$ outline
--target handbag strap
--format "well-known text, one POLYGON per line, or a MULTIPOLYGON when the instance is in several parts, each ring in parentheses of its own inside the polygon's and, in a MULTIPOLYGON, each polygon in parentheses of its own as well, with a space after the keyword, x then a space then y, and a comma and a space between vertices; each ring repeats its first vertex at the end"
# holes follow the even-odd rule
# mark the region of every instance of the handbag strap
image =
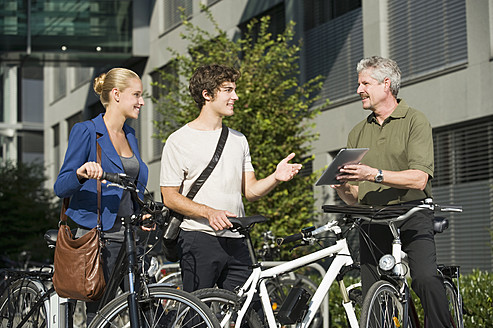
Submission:
MULTIPOLYGON (((102 228, 101 221, 101 180, 97 178, 97 214, 98 216, 97 227, 100 232, 102 228)), ((97 162, 101 167, 101 147, 97 141, 96 140, 97 148, 97 162)), ((102 135, 97 134, 97 139, 102 135)))
POLYGON ((199 190, 210 175, 218 162, 220 158, 226 142, 228 136, 229 130, 227 126, 223 122, 221 134, 219 138, 218 143, 216 147, 215 152, 211 160, 208 165, 203 171, 194 183, 188 193, 186 197, 193 199, 199 190))

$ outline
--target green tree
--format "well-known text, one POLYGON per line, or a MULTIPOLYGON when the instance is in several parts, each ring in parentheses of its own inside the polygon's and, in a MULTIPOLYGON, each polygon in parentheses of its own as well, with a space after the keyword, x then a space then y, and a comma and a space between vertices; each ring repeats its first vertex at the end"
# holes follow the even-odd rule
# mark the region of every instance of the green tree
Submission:
POLYGON ((0 167, 0 175, 2 183, 0 185, 0 220, 1 232, 0 247, 2 254, 16 261, 21 252, 26 251, 30 252, 32 260, 43 261, 49 258, 51 253, 42 237, 46 231, 57 227, 58 218, 56 214, 56 204, 52 201, 53 193, 44 188, 45 177, 43 166, 39 164, 31 164, 8 162, 1 162, 0 167))
MULTIPOLYGON (((182 20, 186 32, 182 34, 183 40, 189 44, 188 54, 181 54, 170 48, 174 60, 164 69, 158 70, 160 79, 152 84, 159 89, 159 99, 154 99, 156 110, 161 114, 162 120, 155 122, 160 132, 158 136, 164 143, 170 133, 196 117, 199 110, 188 92, 188 80, 198 66, 215 63, 233 66, 240 70, 241 76, 237 84, 239 100, 235 102, 235 115, 224 120, 228 126, 245 134, 249 142, 252 159, 257 178, 264 178, 275 170, 277 163, 291 152, 296 152, 295 161, 306 164, 312 161, 310 143, 317 138, 312 125, 313 119, 319 112, 310 106, 318 99, 315 95, 322 87, 321 77, 313 79, 301 85, 298 80, 299 72, 298 64, 300 47, 294 40, 294 23, 289 23, 282 35, 273 36, 269 31, 270 18, 267 16, 249 23, 245 34, 235 40, 228 38, 225 31, 221 30, 207 8, 203 8, 215 31, 211 33, 191 23, 182 15, 182 20)), ((247 215, 262 214, 270 219, 266 225, 256 227, 253 237, 256 241, 261 231, 272 230, 278 237, 297 232, 303 227, 312 224, 314 213, 313 186, 317 173, 301 174, 289 182, 281 184, 267 196, 256 202, 245 202, 247 215)))

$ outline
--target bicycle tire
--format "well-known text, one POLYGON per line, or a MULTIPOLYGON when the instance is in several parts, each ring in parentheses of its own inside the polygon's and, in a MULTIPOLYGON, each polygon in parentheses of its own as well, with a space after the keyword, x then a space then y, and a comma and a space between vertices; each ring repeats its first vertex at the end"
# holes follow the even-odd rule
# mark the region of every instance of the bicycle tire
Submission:
POLYGON ((463 313, 458 293, 454 283, 449 279, 445 279, 444 282, 445 289, 448 302, 448 305, 450 313, 451 327, 454 328, 463 328, 463 313))
MULTIPOLYGON (((210 307, 223 328, 228 327, 228 328, 234 325, 236 316, 240 309, 241 302, 239 300, 236 294, 228 290, 213 288, 208 288, 194 291, 193 294, 210 307), (224 317, 229 317, 229 320, 223 322, 224 317)), ((248 309, 241 327, 256 328, 263 328, 264 326, 257 312, 252 309, 248 309)))
MULTIPOLYGON (((404 305, 399 300, 399 292, 394 285, 386 281, 381 280, 374 283, 368 291, 363 303, 360 321, 360 328, 388 328, 403 327, 404 311, 404 305)), ((408 317, 408 327, 414 327, 410 317, 408 317)))
POLYGON ((30 328, 47 327, 47 321, 49 310, 43 302, 28 318, 26 317, 39 299, 44 295, 45 291, 40 289, 38 285, 34 281, 26 279, 21 279, 13 282, 10 286, 6 288, 3 294, 0 298, 0 328, 17 327, 24 319, 28 320, 21 326, 30 328))
MULTIPOLYGON (((164 286, 154 285, 148 287, 148 295, 139 297, 138 302, 141 327, 151 328, 156 327, 178 327, 219 328, 219 323, 210 309, 195 296, 187 292, 164 286)), ((110 327, 124 327, 129 325, 128 297, 129 293, 127 292, 122 294, 101 309, 91 323, 89 327, 93 328, 110 327)))
MULTIPOLYGON (((312 297, 318 287, 314 282, 305 276, 297 274, 293 276, 289 275, 283 275, 275 279, 270 279, 266 281, 266 285, 275 316, 281 307, 290 290, 296 287, 300 287, 307 291, 312 297)), ((322 327, 321 326, 323 322, 321 308, 319 308, 316 313, 314 318, 309 327, 314 328, 322 327)))

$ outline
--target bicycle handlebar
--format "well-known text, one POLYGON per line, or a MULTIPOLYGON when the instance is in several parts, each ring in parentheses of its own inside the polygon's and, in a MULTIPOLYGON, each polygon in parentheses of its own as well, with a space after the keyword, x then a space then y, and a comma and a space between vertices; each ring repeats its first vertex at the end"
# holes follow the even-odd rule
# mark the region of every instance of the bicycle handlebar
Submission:
MULTIPOLYGON (((334 213, 339 213, 351 216, 356 216, 366 221, 382 224, 388 224, 391 222, 403 221, 418 211, 427 209, 436 212, 462 212, 462 206, 452 205, 439 205, 429 201, 423 204, 411 205, 382 206, 378 207, 366 206, 346 206, 324 205, 323 208, 325 212, 334 213)), ((340 226, 341 222, 338 220, 333 220, 315 230, 298 233, 282 238, 277 238, 276 243, 280 246, 287 243, 302 240, 306 240, 321 233, 329 231, 336 232, 340 231, 340 226)))
POLYGON ((164 225, 164 219, 169 211, 169 210, 164 204, 160 202, 156 202, 152 200, 145 202, 136 195, 139 191, 137 187, 130 177, 123 173, 115 173, 103 172, 101 180, 106 180, 110 182, 107 186, 109 187, 112 186, 118 187, 127 190, 129 190, 133 198, 145 212, 158 217, 154 217, 151 221, 152 221, 159 225, 164 225))
POLYGON ((113 183, 120 185, 122 184, 122 180, 120 176, 120 175, 125 176, 127 176, 124 174, 104 172, 103 173, 101 179, 102 180, 106 180, 113 183))
POLYGON ((277 245, 280 246, 286 243, 289 243, 294 242, 300 240, 302 240, 304 236, 300 233, 298 233, 282 238, 277 238, 276 241, 277 245))

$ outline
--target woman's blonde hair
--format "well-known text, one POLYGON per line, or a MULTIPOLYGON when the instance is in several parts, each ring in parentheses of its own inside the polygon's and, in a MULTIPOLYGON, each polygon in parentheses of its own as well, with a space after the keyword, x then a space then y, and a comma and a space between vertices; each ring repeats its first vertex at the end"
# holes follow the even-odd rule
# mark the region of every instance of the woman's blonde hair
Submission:
POLYGON ((129 80, 136 78, 140 80, 140 77, 136 73, 131 70, 124 68, 114 68, 105 73, 103 73, 94 79, 93 87, 95 92, 100 96, 100 100, 104 107, 106 108, 109 103, 110 99, 110 93, 113 88, 118 88, 122 93, 129 85, 129 80))

